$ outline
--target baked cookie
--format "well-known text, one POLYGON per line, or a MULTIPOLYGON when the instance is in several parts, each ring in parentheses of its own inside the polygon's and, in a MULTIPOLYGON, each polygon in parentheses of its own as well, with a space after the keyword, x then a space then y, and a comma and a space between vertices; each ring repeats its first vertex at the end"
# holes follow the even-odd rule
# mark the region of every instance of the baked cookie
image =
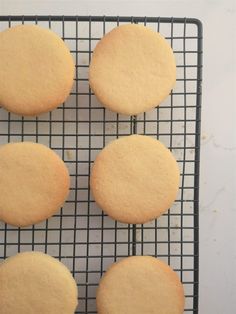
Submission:
POLYGON ((72 87, 75 67, 72 56, 69 50, 60 37, 53 32, 35 25, 20 25, 8 29, 0 33, 0 105, 4 107, 9 111, 18 114, 26 116, 33 116, 50 111, 63 103, 68 96, 72 87))
POLYGON ((176 273, 165 263, 155 258, 148 256, 132 256, 124 259, 112 265, 101 279, 97 293, 97 309, 99 314, 172 314, 182 314, 184 310, 184 292, 183 287, 176 273))
POLYGON ((46 254, 38 252, 24 252, 11 257, 10 257, 0 264, 0 302, 1 314, 11 314, 15 313, 20 314, 74 314, 77 304, 77 285, 70 272, 63 264, 54 258, 46 254))
POLYGON ((133 24, 127 24, 115 28, 104 36, 95 48, 90 65, 89 72, 89 80, 91 88, 100 102, 106 107, 111 110, 122 114, 131 115, 136 115, 152 108, 158 105, 168 96, 176 81, 176 66, 173 52, 169 44, 161 34, 141 25, 133 24))
POLYGON ((150 137, 141 135, 131 135, 115 140, 106 146, 98 155, 95 160, 92 170, 90 183, 94 198, 97 203, 104 211, 107 214, 114 219, 126 223, 139 224, 147 222, 158 217, 169 209, 176 198, 179 186, 179 171, 177 163, 171 152, 159 141, 150 137))
POLYGON ((70 183, 70 178, 67 168, 64 163, 57 154, 50 149, 43 145, 29 142, 24 142, 20 143, 12 143, 0 146, 0 219, 7 223, 17 226, 26 226, 37 223, 46 219, 53 215, 62 205, 68 196, 70 183))

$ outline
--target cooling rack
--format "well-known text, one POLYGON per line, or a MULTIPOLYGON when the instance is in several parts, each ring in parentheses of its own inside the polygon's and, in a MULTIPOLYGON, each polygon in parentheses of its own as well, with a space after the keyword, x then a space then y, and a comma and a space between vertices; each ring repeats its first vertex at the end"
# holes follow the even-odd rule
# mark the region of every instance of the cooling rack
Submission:
POLYGON ((154 255, 165 261, 177 271, 184 285, 186 300, 185 313, 198 313, 199 222, 198 218, 199 192, 200 117, 201 109, 202 49, 202 26, 199 20, 188 18, 110 17, 62 16, 1 16, 0 21, 0 30, 19 24, 38 24, 46 28, 50 28, 61 36, 69 47, 76 63, 76 75, 73 89, 67 101, 57 109, 36 118, 22 117, 8 113, 0 107, 0 144, 19 141, 30 141, 42 143, 54 149, 65 161, 69 169, 71 177, 71 188, 70 195, 65 205, 55 216, 44 222, 27 228, 16 228, 0 222, 0 261, 19 252, 31 250, 43 251, 61 260, 71 271, 77 282, 79 291, 79 306, 76 313, 96 313, 95 294, 100 277, 111 263, 129 255, 154 255), (155 221, 142 225, 128 225, 115 222, 108 217, 96 206, 89 188, 89 178, 92 164, 99 151, 109 142, 116 138, 135 133, 145 134, 159 139, 170 148, 178 161, 181 172, 181 183, 179 195, 169 212, 155 221), (162 33, 173 47, 177 64, 177 84, 170 96, 160 107, 134 117, 128 117, 116 114, 104 109, 98 102, 89 88, 88 79, 88 67, 94 47, 103 35, 116 26, 126 23, 140 23, 162 33))

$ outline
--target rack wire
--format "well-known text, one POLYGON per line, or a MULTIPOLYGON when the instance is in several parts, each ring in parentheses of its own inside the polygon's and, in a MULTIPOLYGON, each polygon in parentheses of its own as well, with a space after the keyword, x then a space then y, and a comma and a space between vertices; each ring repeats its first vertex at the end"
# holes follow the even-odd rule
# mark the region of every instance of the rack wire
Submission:
POLYGON ((192 18, 109 17, 73 16, 1 16, 0 21, 0 30, 20 24, 37 24, 51 29, 60 35, 70 48, 76 63, 76 75, 73 89, 70 96, 64 104, 50 113, 41 115, 37 118, 23 117, 11 114, 0 108, 0 144, 18 141, 30 141, 42 143, 52 148, 61 156, 68 166, 71 177, 71 189, 69 198, 61 211, 45 222, 25 228, 17 228, 0 222, 0 261, 19 252, 34 250, 45 252, 61 260, 71 271, 77 282, 79 291, 79 306, 76 313, 96 313, 95 293, 100 277, 111 263, 129 255, 154 255, 165 261, 177 271, 184 285, 186 300, 185 313, 198 313, 198 304, 199 224, 198 217, 199 195, 200 119, 201 107, 202 53, 202 26, 200 21, 192 18), (177 159, 181 170, 181 183, 179 195, 173 207, 159 219, 143 225, 128 225, 119 223, 110 219, 95 204, 89 186, 90 169, 97 154, 106 144, 114 139, 135 133, 144 134, 158 138, 170 148, 177 159), (110 112, 100 105, 91 91, 88 82, 88 68, 93 49, 102 36, 113 28, 124 23, 140 23, 162 33, 170 43, 174 51, 177 64, 177 84, 168 99, 157 108, 134 117, 128 117, 110 112))

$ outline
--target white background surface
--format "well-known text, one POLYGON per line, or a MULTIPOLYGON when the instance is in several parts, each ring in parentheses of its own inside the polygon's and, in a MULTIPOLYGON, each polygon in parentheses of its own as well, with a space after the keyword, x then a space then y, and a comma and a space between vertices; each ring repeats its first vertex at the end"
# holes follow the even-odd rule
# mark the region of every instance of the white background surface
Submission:
POLYGON ((0 15, 28 14, 93 15, 124 15, 194 17, 198 18, 203 22, 204 30, 204 68, 202 126, 201 171, 200 210, 200 314, 231 314, 236 313, 236 274, 235 270, 236 262, 236 230, 235 226, 236 216, 236 132, 233 125, 236 115, 236 99, 235 95, 236 83, 236 51, 235 47, 236 23, 236 4, 235 0, 168 0, 156 1, 142 0, 130 1, 126 0, 114 1, 80 1, 76 0, 62 1, 53 0, 49 1, 18 1, 0 0, 0 15))

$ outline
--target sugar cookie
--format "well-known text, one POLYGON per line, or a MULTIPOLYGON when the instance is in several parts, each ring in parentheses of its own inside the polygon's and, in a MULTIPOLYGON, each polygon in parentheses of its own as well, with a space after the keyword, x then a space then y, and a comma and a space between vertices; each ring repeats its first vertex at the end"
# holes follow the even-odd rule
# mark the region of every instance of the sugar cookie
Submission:
POLYGON ((128 24, 117 27, 105 35, 97 45, 93 53, 89 71, 89 80, 91 88, 100 102, 106 107, 111 110, 122 114, 131 115, 136 115, 152 108, 158 105, 168 96, 175 84, 176 78, 176 66, 173 52, 168 42, 160 33, 156 32, 145 26, 133 24, 128 24))
POLYGON ((68 96, 72 87, 74 74, 74 62, 69 50, 60 37, 50 30, 34 25, 19 25, 0 32, 0 105, 9 111, 18 114, 28 116, 34 116, 52 110, 64 102, 68 96))
POLYGON ((24 252, 8 258, 4 262, 0 264, 0 302, 1 314, 10 314, 14 313, 21 314, 74 314, 77 304, 77 285, 68 269, 60 262, 49 255, 38 252, 24 252))
POLYGON ((134 256, 123 259, 119 262, 115 263, 110 267, 101 280, 97 292, 97 304, 98 314, 171 314, 182 314, 184 310, 184 292, 183 287, 176 273, 165 263, 155 258, 148 256, 134 256))
POLYGON ((67 168, 64 163, 57 154, 50 149, 43 145, 29 142, 24 142, 20 143, 12 143, 0 146, 0 219, 7 223, 17 226, 25 226, 37 223, 50 217, 61 207, 67 197, 69 192, 70 178, 67 168))
POLYGON ((92 170, 90 183, 93 194, 95 200, 104 212, 114 219, 126 223, 144 223, 158 217, 169 209, 176 198, 179 186, 179 171, 177 163, 171 152, 159 141, 150 137, 141 135, 131 135, 113 141, 104 148, 98 155, 95 160, 92 170))

